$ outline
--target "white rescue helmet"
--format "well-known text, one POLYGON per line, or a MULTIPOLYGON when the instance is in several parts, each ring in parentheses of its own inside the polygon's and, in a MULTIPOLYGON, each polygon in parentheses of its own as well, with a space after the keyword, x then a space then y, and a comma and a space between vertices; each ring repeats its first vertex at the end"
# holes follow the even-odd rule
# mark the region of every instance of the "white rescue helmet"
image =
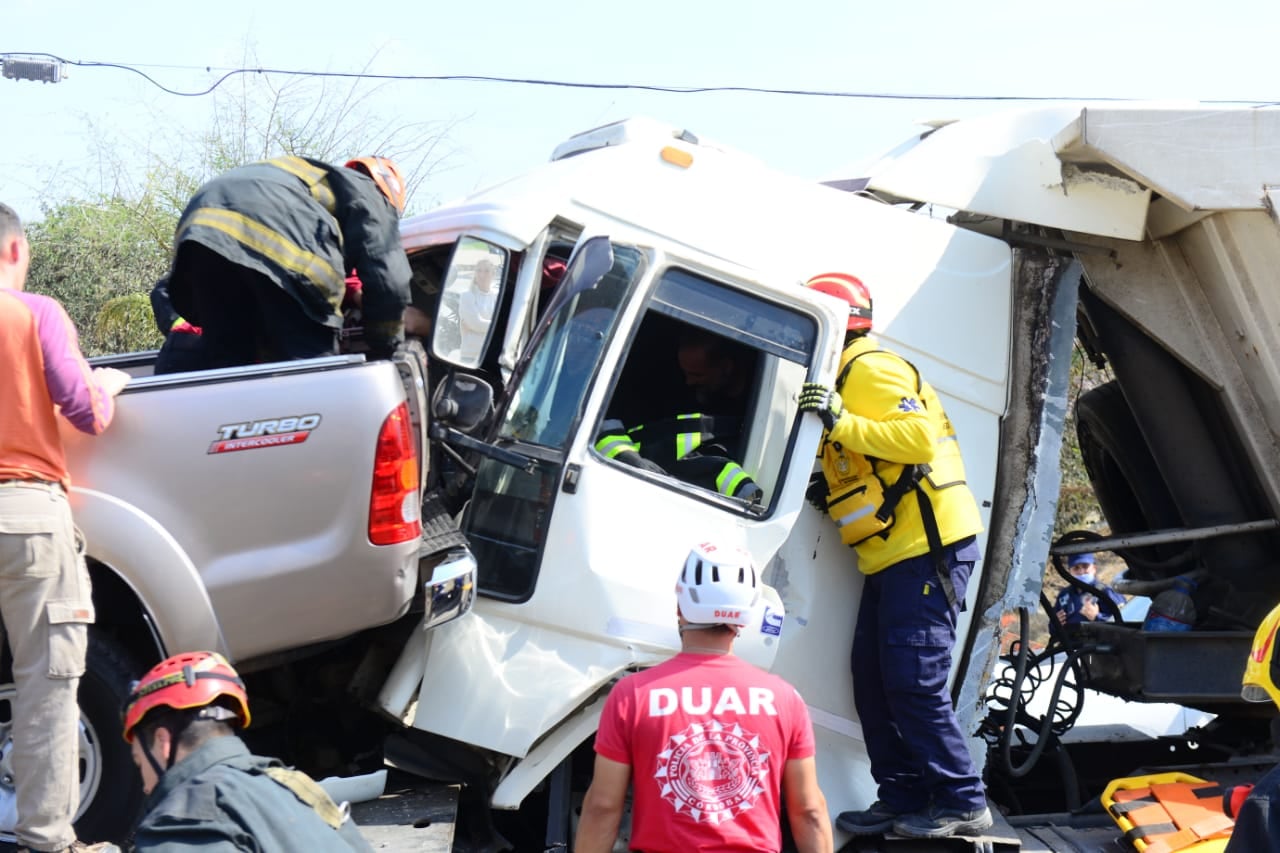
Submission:
POLYGON ((729 625, 739 627, 748 626, 753 620, 753 613, 761 597, 760 583, 749 553, 741 547, 724 547, 711 543, 700 543, 692 548, 681 571, 676 588, 679 611, 686 621, 695 625, 729 625))

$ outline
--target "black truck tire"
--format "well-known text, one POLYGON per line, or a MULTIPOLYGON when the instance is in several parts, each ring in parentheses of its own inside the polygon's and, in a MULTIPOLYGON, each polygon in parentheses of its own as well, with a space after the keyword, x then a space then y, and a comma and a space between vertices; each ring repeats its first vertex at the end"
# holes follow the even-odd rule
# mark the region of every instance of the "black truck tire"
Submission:
POLYGON ((139 772, 132 760, 131 749, 122 736, 122 710, 129 693, 130 684, 143 673, 122 647, 105 634, 91 628, 85 675, 81 680, 79 691, 82 724, 87 736, 92 735, 91 747, 96 751, 101 769, 100 782, 90 801, 82 806, 82 811, 75 824, 79 838, 89 841, 108 840, 121 841, 132 828, 144 800, 139 772))
MULTIPOLYGON (((75 821, 78 837, 87 841, 122 840, 132 827, 143 800, 140 776, 132 761, 130 748, 122 738, 121 712, 131 680, 138 677, 139 672, 126 653, 108 636, 90 627, 85 672, 79 686, 82 807, 75 821)), ((8 756, 14 686, 8 660, 0 679, 0 712, 3 755, 8 756)), ((13 841, 15 806, 12 779, 0 779, 0 813, 6 817, 0 826, 0 840, 13 841)))

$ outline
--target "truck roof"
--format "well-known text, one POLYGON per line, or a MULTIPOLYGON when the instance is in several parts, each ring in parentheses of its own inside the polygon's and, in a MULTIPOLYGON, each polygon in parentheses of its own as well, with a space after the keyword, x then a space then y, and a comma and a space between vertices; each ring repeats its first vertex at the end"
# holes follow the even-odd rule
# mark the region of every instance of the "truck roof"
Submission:
POLYGON ((1041 108, 952 122, 922 134, 915 144, 903 146, 869 170, 868 188, 895 198, 929 202, 975 214, 1022 221, 1076 232, 1134 240, 1170 233, 1196 220, 1203 211, 1264 209, 1280 176, 1280 110, 1153 104, 1102 104, 1041 108))
MULTIPOLYGON (((838 265, 851 236, 877 234, 886 215, 914 221, 910 227, 925 231, 944 228, 943 224, 889 210, 883 204, 772 168, 752 156, 702 140, 687 131, 648 119, 632 119, 577 134, 557 147, 550 162, 517 177, 478 191, 459 202, 402 222, 402 236, 410 251, 429 233, 438 241, 442 231, 484 237, 512 249, 523 249, 556 217, 572 216, 588 231, 645 243, 645 234, 661 234, 665 243, 686 246, 696 255, 709 256, 761 271, 794 270, 799 252, 821 267, 823 252, 834 255, 828 265, 838 265), (795 211, 797 215, 777 216, 779 211, 795 211)), ((965 233, 954 240, 981 240, 979 236, 965 233)))

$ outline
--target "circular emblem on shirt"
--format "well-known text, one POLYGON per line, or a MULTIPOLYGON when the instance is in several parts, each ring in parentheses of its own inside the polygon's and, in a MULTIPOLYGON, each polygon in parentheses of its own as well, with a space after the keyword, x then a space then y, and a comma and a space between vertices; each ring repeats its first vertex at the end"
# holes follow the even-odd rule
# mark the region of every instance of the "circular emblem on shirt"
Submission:
POLYGON ((766 789, 769 754, 761 751, 759 737, 735 724, 728 726, 713 722, 694 723, 670 738, 666 749, 660 753, 655 779, 660 785, 662 798, 672 804, 675 813, 685 813, 696 822, 720 823, 752 808, 766 789))

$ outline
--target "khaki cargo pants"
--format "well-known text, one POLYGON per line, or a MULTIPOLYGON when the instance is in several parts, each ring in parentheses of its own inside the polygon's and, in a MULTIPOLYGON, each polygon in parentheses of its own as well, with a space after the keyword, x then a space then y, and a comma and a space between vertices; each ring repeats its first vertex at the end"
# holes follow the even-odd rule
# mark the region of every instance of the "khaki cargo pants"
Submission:
POLYGON ((67 498, 60 486, 33 482, 19 485, 11 481, 0 484, 0 626, 12 652, 16 698, 12 701, 12 750, 8 759, 17 791, 17 843, 40 851, 63 850, 77 838, 70 822, 79 806, 79 768, 77 688, 85 669, 87 626, 94 618, 89 577, 82 554, 77 549, 75 531, 67 498))

